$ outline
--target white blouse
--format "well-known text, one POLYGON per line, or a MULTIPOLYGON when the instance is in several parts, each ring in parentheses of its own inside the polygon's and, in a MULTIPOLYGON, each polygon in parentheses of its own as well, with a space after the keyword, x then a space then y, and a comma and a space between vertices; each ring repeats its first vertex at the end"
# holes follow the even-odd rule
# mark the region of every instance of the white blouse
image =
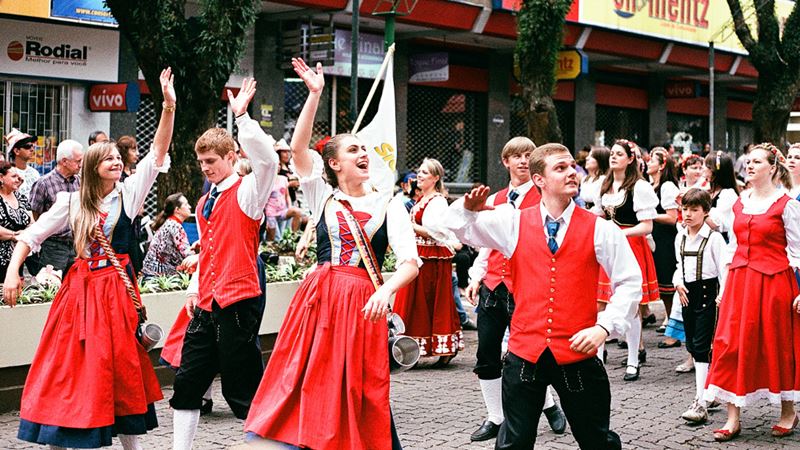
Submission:
POLYGON ((678 209, 679 207, 677 201, 677 197, 681 194, 679 189, 673 182, 667 181, 662 184, 660 189, 661 195, 660 206, 666 211, 673 209, 678 209))
MULTIPOLYGON (((323 168, 323 162, 321 156, 313 151, 309 151, 313 164, 311 172, 308 176, 300 178, 300 188, 309 204, 314 223, 318 223, 324 211, 325 205, 330 195, 339 200, 346 200, 354 210, 367 212, 374 215, 386 211, 387 232, 389 244, 397 257, 397 266, 407 261, 412 261, 421 267, 422 261, 418 256, 414 231, 402 198, 398 197, 393 198, 393 190, 380 186, 380 190, 374 189, 372 184, 366 185, 367 195, 356 197, 348 195, 338 189, 335 189, 322 178, 323 168)), ((370 172, 372 177, 373 170, 371 166, 370 172)), ((371 159, 370 166, 374 165, 371 159)))
POLYGON ((733 207, 736 201, 739 197, 733 188, 728 188, 720 191, 717 198, 717 206, 710 208, 709 217, 718 227, 720 232, 730 232, 732 229, 734 217, 733 212, 733 207))
MULTIPOLYGON (((786 234, 787 246, 787 255, 790 266, 796 269, 800 268, 800 202, 789 200, 784 209, 782 215, 783 222, 786 234)), ((750 198, 751 190, 744 191, 740 196, 743 207, 742 213, 753 215, 758 215, 766 213, 770 206, 788 192, 782 189, 778 189, 770 198, 763 200, 754 200, 750 198)), ((737 243, 735 233, 731 232, 729 235, 729 243, 726 249, 726 263, 730 263, 737 248, 737 243)))
MULTIPOLYGON (((122 205, 127 216, 132 219, 137 215, 145 200, 159 173, 165 173, 169 170, 170 162, 170 156, 166 155, 163 165, 159 167, 155 165, 155 154, 151 151, 138 162, 136 172, 121 182, 117 182, 116 188, 102 199, 101 211, 108 213, 118 208, 120 196, 122 197, 122 205)), ((39 217, 37 221, 21 233, 17 240, 24 242, 30 247, 32 252, 38 252, 44 240, 70 226, 80 207, 80 197, 78 193, 59 192, 51 208, 39 217)))
POLYGON ((601 187, 606 175, 600 175, 597 179, 590 181, 588 180, 588 176, 583 179, 580 187, 579 198, 586 203, 598 204, 599 200, 601 187))
MULTIPOLYGON (((656 208, 660 201, 653 188, 647 181, 640 179, 635 184, 633 190, 633 207, 638 221, 653 220, 657 215, 656 208)), ((607 193, 601 196, 601 204, 596 204, 592 211, 599 215, 603 215, 603 207, 607 206, 612 207, 622 205, 626 199, 626 191, 620 191, 613 193, 607 193)))

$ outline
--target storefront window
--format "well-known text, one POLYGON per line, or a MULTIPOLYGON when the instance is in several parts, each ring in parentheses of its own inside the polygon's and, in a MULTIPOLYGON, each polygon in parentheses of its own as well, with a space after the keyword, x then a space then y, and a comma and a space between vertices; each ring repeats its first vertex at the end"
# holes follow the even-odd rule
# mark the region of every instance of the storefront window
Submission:
MULTIPOLYGON (((2 100, 3 114, 2 127, 4 135, 13 128, 17 128, 24 132, 37 137, 37 146, 32 166, 44 174, 54 167, 56 147, 60 141, 67 138, 69 102, 69 93, 67 85, 23 82, 7 80, 0 80, 0 96, 2 100)), ((4 141, 1 146, 5 155, 7 149, 4 141)))
POLYGON ((631 140, 641 145, 647 146, 649 144, 645 141, 647 134, 647 111, 643 110, 597 105, 596 108, 596 116, 595 145, 604 146, 611 146, 615 140, 622 139, 626 139, 631 140))
POLYGON ((708 132, 709 124, 708 117, 674 114, 671 113, 667 115, 667 132, 669 137, 669 141, 678 152, 684 152, 701 153, 703 149, 704 144, 708 142, 708 132))
POLYGON ((737 155, 743 153, 743 147, 748 144, 752 144, 754 139, 753 128, 752 123, 750 122, 735 120, 727 120, 727 151, 732 152, 737 155))

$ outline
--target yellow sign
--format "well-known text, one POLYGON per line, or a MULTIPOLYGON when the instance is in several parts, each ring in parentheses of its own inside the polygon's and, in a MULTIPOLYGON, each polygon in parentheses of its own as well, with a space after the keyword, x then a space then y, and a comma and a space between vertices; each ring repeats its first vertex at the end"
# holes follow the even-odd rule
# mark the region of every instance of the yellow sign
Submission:
POLYGON ((0 13, 5 14, 43 18, 50 18, 50 0, 0 0, 0 13))
POLYGON ((556 66, 556 80, 562 80, 575 79, 582 73, 586 72, 588 68, 586 58, 582 54, 575 50, 569 50, 567 51, 560 51, 558 54, 556 66))
MULTIPOLYGON (((579 0, 579 23, 615 29, 622 31, 706 46, 713 39, 717 48, 742 54, 746 53, 733 30, 732 17, 726 0, 579 0)), ((785 21, 795 4, 790 0, 777 0, 775 10, 781 24, 785 21)), ((745 16, 750 24, 752 34, 757 33, 756 21, 752 0, 741 0, 745 16)))

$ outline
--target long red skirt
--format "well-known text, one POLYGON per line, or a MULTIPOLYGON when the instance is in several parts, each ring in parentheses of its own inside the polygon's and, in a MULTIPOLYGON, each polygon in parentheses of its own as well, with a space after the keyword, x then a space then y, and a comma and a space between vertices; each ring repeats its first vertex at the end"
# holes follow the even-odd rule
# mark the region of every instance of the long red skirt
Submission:
POLYGON ((333 449, 390 449, 392 444, 389 405, 388 329, 384 318, 374 323, 364 319, 362 309, 375 290, 365 269, 326 265, 318 268, 307 277, 292 299, 262 380, 251 406, 244 430, 265 438, 316 450, 333 449))
POLYGON ((460 350, 464 349, 461 327, 453 296, 452 273, 452 259, 423 259, 423 264, 416 279, 398 291, 394 305, 394 310, 404 321, 406 330, 404 334, 417 340, 421 349, 421 356, 436 356, 455 355, 460 350))
MULTIPOLYGON (((148 405, 163 398, 159 383, 147 354, 135 337, 138 317, 130 297, 119 275, 112 266, 93 271, 89 270, 87 260, 78 258, 70 270, 53 302, 23 390, 20 415, 22 419, 40 424, 83 429, 109 426, 115 424, 115 416, 146 414, 148 405)), ((127 257, 120 257, 121 262, 126 265, 127 257)))
MULTIPOLYGON (((650 249, 645 236, 637 236, 633 237, 626 237, 636 258, 642 273, 642 298, 639 304, 646 304, 660 299, 658 282, 653 255, 650 249)), ((600 270, 598 284, 598 301, 608 303, 613 292, 611 286, 610 279, 601 266, 600 270)))
POLYGON ((723 298, 719 307, 717 327, 712 347, 712 357, 704 397, 709 400, 716 398, 740 406, 744 406, 765 398, 774 404, 783 400, 800 402, 800 315, 792 309, 792 302, 798 294, 798 287, 791 269, 769 276, 746 267, 739 267, 729 271, 723 298))

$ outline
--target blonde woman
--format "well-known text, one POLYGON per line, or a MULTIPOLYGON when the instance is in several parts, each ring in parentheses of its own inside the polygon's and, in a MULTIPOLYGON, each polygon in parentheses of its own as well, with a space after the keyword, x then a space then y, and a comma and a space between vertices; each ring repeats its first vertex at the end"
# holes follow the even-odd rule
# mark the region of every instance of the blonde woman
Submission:
POLYGON ((418 255, 424 262, 419 271, 419 276, 411 283, 398 291, 394 308, 396 313, 402 317, 406 326, 406 334, 419 342, 422 356, 440 357, 439 363, 446 364, 464 347, 460 323, 452 292, 452 260, 454 253, 461 245, 449 231, 442 227, 442 221, 448 207, 443 184, 444 170, 439 160, 425 158, 417 171, 417 185, 422 193, 421 197, 410 211, 411 218, 416 237, 418 255))
POLYGON ((4 295, 7 303, 13 306, 22 288, 18 270, 30 251, 38 251, 43 241, 68 223, 73 233, 77 259, 70 269, 52 305, 26 381, 21 403, 19 439, 50 446, 52 450, 66 447, 95 448, 112 445, 111 437, 117 434, 125 450, 139 449, 138 436, 157 426, 154 402, 162 398, 160 386, 145 349, 138 342, 135 334, 139 320, 135 303, 141 305, 128 252, 134 244, 132 219, 142 206, 158 174, 167 170, 169 165, 167 153, 172 136, 176 98, 171 71, 168 67, 160 76, 164 105, 151 152, 139 162, 137 172, 120 183, 123 166, 121 155, 114 143, 105 142, 92 144, 83 158, 80 190, 76 193, 59 193, 54 205, 34 224, 19 235, 4 284, 4 295))

